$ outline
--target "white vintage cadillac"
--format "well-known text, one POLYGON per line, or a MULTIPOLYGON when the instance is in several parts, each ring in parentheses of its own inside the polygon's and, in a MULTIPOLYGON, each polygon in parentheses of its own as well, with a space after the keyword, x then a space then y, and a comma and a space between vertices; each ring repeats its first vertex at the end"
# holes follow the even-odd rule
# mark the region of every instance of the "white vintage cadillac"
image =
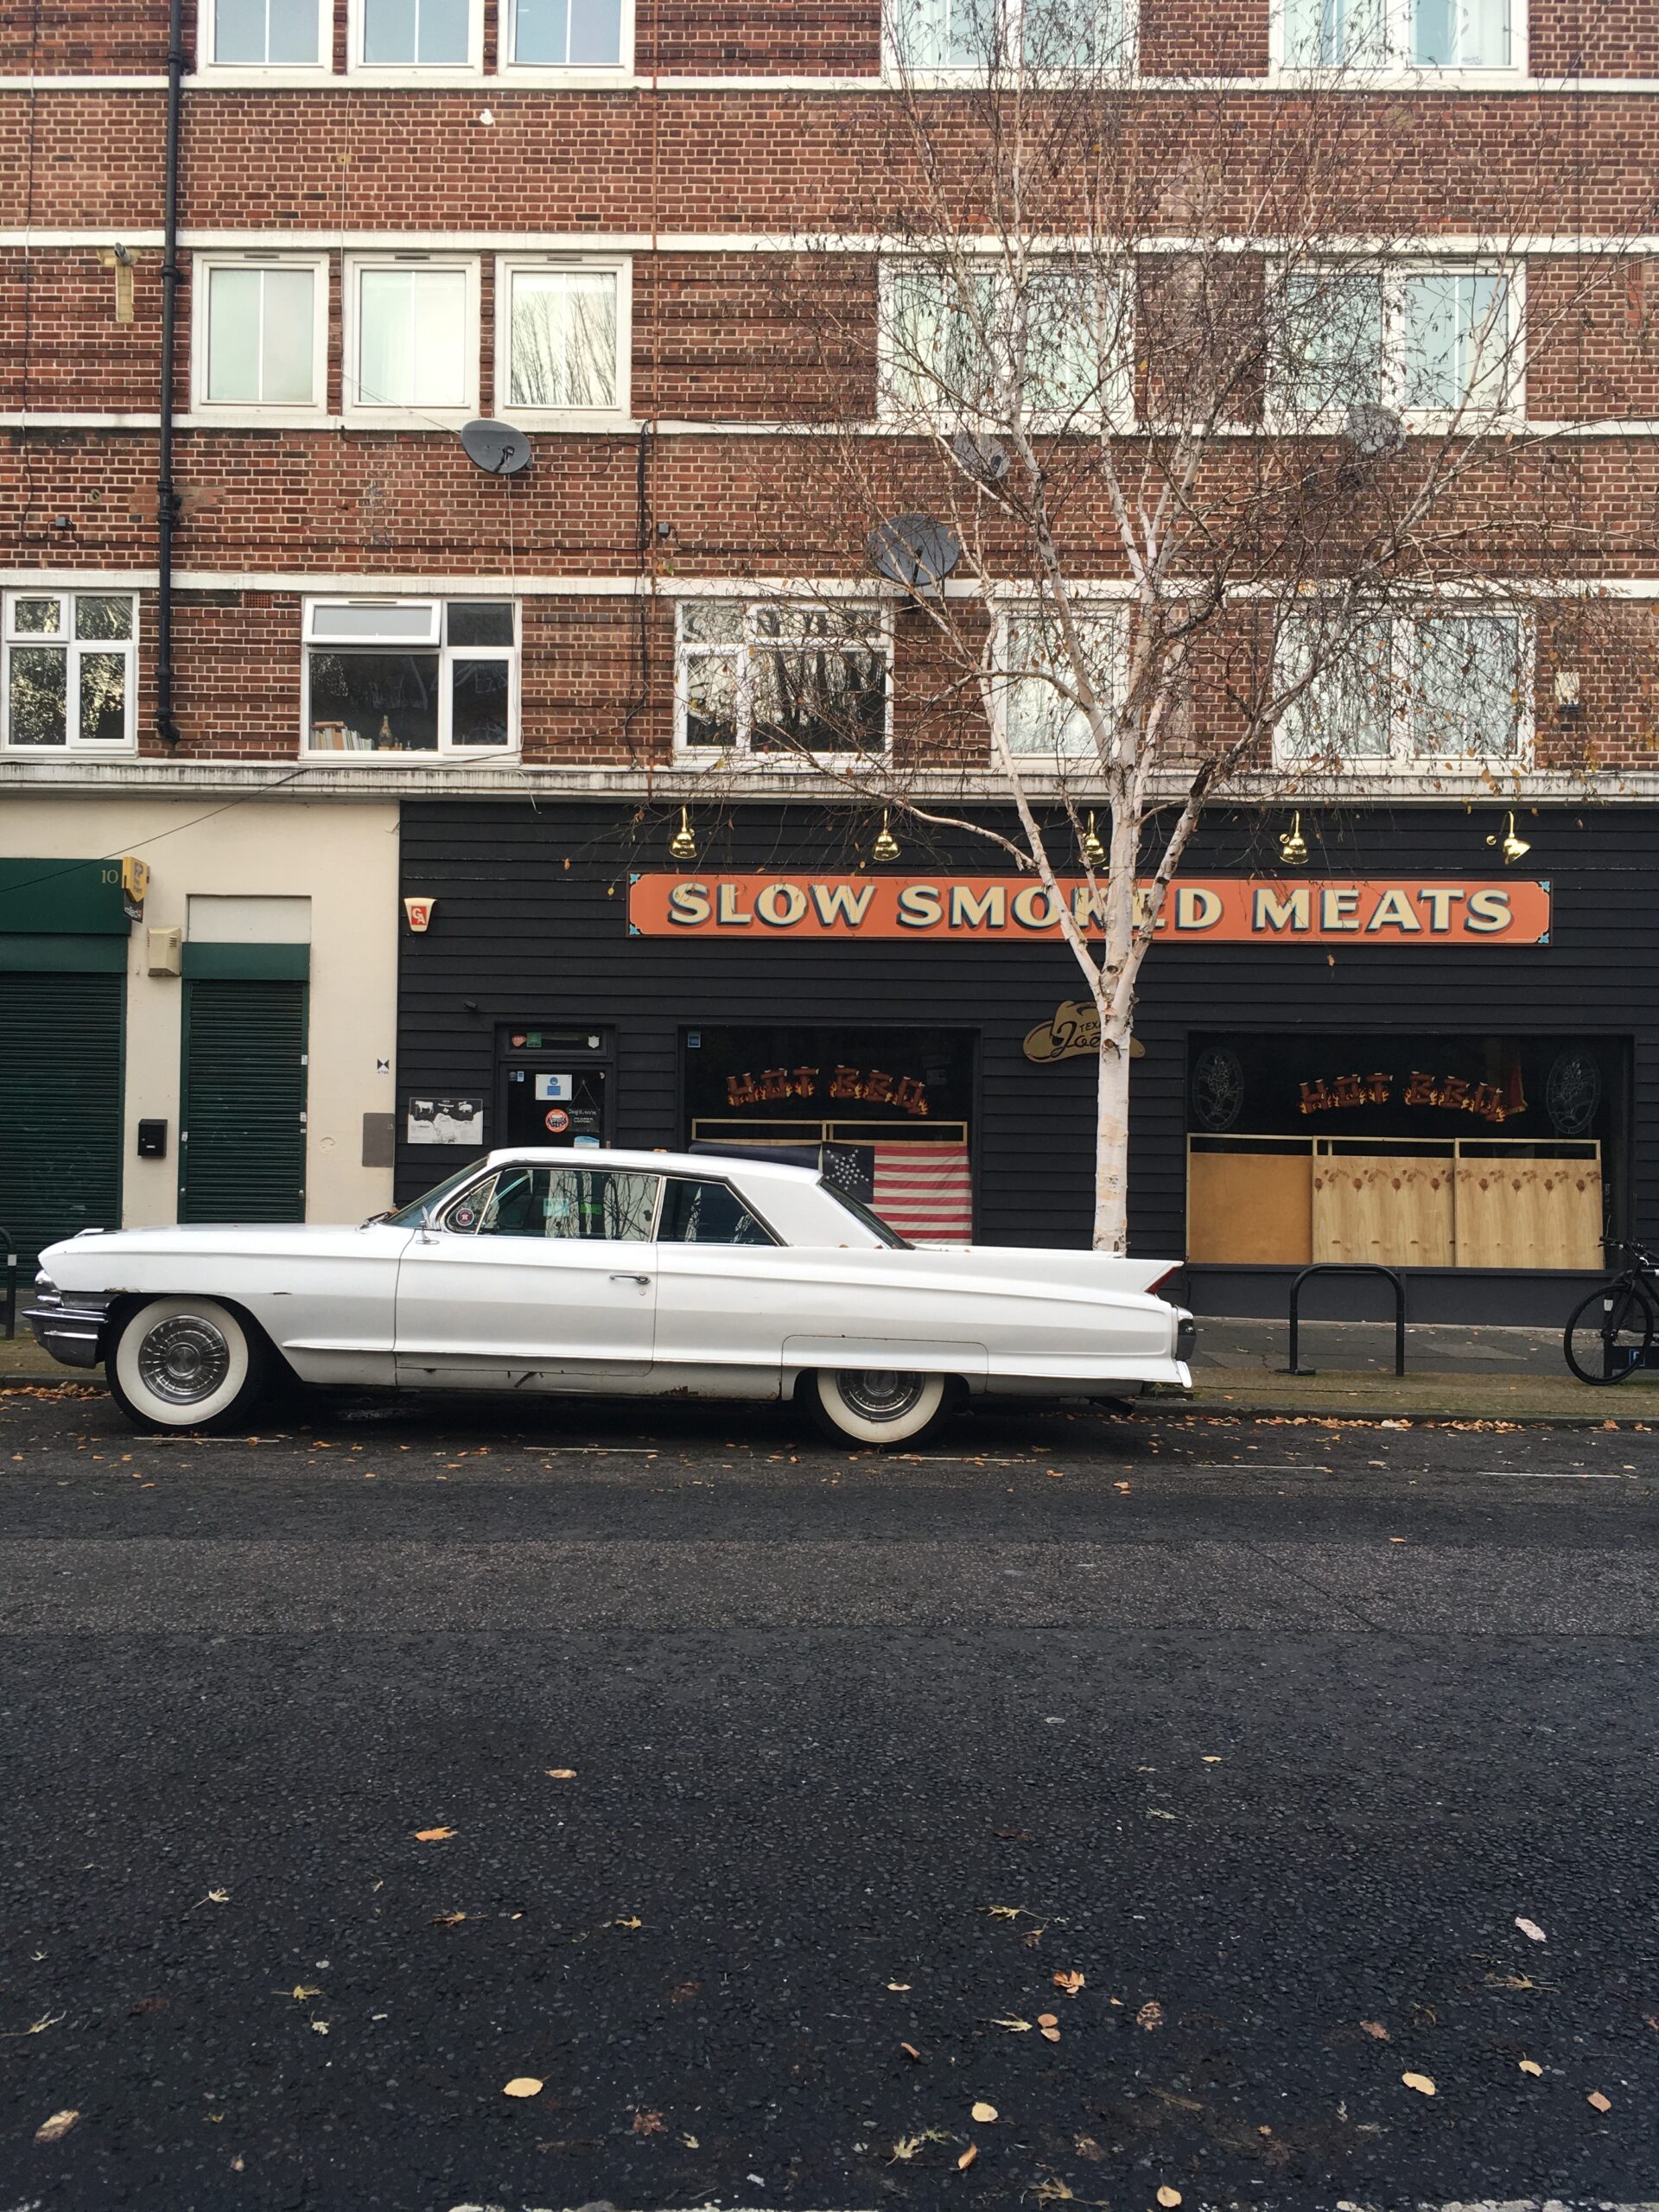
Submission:
POLYGON ((134 1423, 152 1430, 219 1429, 245 1421, 263 1389, 284 1366, 307 1383, 802 1400, 831 1434, 869 1444, 913 1440, 968 1394, 1116 1395, 1162 1382, 1188 1387, 1192 1317, 1150 1294, 1172 1265, 1079 1252, 1012 1248, 913 1249, 867 1207, 809 1168, 759 1160, 622 1151, 513 1150, 477 1160, 415 1204, 356 1227, 193 1227, 85 1233, 45 1250, 29 1319, 39 1344, 68 1366, 105 1364, 111 1393, 134 1423))

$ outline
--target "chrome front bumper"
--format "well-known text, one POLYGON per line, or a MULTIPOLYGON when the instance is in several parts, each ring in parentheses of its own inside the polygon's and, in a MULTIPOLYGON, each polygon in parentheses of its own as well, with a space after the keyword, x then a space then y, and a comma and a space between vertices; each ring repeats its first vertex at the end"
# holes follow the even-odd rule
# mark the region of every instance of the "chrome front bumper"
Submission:
POLYGON ((111 1300, 105 1296, 73 1293, 65 1295, 42 1279, 36 1282, 35 1303, 23 1310, 37 1344, 57 1361, 71 1367, 92 1368, 99 1365, 103 1332, 111 1300))

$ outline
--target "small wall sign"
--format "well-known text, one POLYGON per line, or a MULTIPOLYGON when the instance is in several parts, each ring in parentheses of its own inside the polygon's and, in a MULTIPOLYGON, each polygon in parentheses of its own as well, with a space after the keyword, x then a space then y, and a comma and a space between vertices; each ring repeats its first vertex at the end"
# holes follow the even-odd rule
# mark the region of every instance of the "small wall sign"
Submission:
POLYGON ((480 1145, 482 1137, 484 1102, 481 1098, 446 1097, 412 1097, 408 1100, 406 1137, 411 1146, 480 1145))
POLYGON ((403 902, 409 928, 412 933, 426 933, 436 905, 435 899, 428 897, 405 897, 403 902))
MULTIPOLYGON (((1049 1021, 1031 1029, 1024 1041, 1024 1056, 1033 1063, 1044 1064, 1080 1057, 1095 1057, 1099 1051, 1100 1025, 1098 1012, 1090 1001, 1062 1001, 1049 1021)), ((1144 1058, 1145 1047, 1138 1038, 1133 1038, 1130 1046, 1130 1059, 1144 1058)))

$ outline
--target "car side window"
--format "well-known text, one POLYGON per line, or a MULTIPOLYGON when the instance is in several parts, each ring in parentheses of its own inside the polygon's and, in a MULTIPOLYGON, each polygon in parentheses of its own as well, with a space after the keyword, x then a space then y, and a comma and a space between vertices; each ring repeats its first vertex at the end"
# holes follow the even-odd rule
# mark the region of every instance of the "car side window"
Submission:
POLYGON ((727 1184, 671 1177, 667 1180, 658 1241, 740 1245, 773 1245, 777 1241, 727 1184))
POLYGON ((467 1189, 450 1204, 442 1218, 442 1228, 451 1233, 474 1234, 491 1202, 498 1178, 492 1175, 467 1189))
POLYGON ((624 1171, 523 1166, 502 1169, 481 1209, 475 1233, 480 1236, 639 1242, 650 1240, 661 1179, 652 1174, 624 1171))

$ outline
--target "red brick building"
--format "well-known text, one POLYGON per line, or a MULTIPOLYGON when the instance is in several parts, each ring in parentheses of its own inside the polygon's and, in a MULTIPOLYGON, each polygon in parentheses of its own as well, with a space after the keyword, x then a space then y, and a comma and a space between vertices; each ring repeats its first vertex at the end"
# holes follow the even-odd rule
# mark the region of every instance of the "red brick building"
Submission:
MULTIPOLYGON (((664 936, 630 914, 689 805, 699 882, 766 874, 793 885, 856 873, 874 825, 784 765, 699 817, 707 700, 753 696, 755 578, 871 587, 858 546, 804 491, 800 425, 857 381, 859 353, 826 365, 789 302, 833 232, 843 317, 878 301, 875 240, 846 229, 878 177, 904 189, 878 0, 187 0, 176 56, 158 0, 23 0, 0 22, 0 1105, 14 1136, 0 1165, 0 1213, 27 1243, 84 1219, 365 1212, 499 1135, 912 1142, 896 1086, 920 1086, 941 1163, 957 1162, 980 1237, 1075 1243, 1087 1237, 1090 1064, 1029 1044, 1077 987, 1054 942, 901 935, 857 944, 762 918, 664 936), (474 417, 505 416, 529 436, 531 466, 503 478, 474 465, 456 433, 474 417), (151 869, 141 919, 115 923, 92 868, 130 855, 151 869), (170 577, 157 542, 171 476, 170 577)), ((1503 235, 1515 312, 1548 329, 1470 475, 1460 519, 1536 582, 1537 616, 1514 627, 1511 725, 1427 774, 1386 729, 1306 819, 1318 886, 1357 881, 1468 898, 1505 871, 1494 839, 1511 807, 1548 917, 1525 940, 1395 927, 1351 946, 1314 924, 1158 950, 1143 998, 1135 1112, 1135 1241, 1192 1257, 1196 1303, 1277 1302, 1284 1271, 1311 1257, 1380 1257, 1423 1270, 1419 1309, 1554 1312, 1607 1233, 1659 1221, 1649 1132, 1656 1103, 1652 612, 1659 583, 1659 10, 1637 0, 1382 0, 1363 82, 1334 92, 1349 187, 1398 269, 1484 282, 1473 242, 1503 235), (1604 615, 1592 644, 1573 615, 1587 582, 1604 615), (1617 248, 1618 280, 1585 285, 1586 258, 1617 248)), ((1149 172, 1224 145, 1242 206, 1311 82, 1305 43, 1348 35, 1317 0, 1141 0, 1127 112, 1149 172)), ((1284 824, 1245 793, 1204 832, 1192 874, 1245 883, 1284 824)), ((868 642, 891 745, 947 744, 904 717, 906 633, 883 617, 868 642)), ((922 97, 969 107, 962 76, 942 66, 922 97)), ((926 864, 946 887, 970 861, 941 849, 926 864)))

